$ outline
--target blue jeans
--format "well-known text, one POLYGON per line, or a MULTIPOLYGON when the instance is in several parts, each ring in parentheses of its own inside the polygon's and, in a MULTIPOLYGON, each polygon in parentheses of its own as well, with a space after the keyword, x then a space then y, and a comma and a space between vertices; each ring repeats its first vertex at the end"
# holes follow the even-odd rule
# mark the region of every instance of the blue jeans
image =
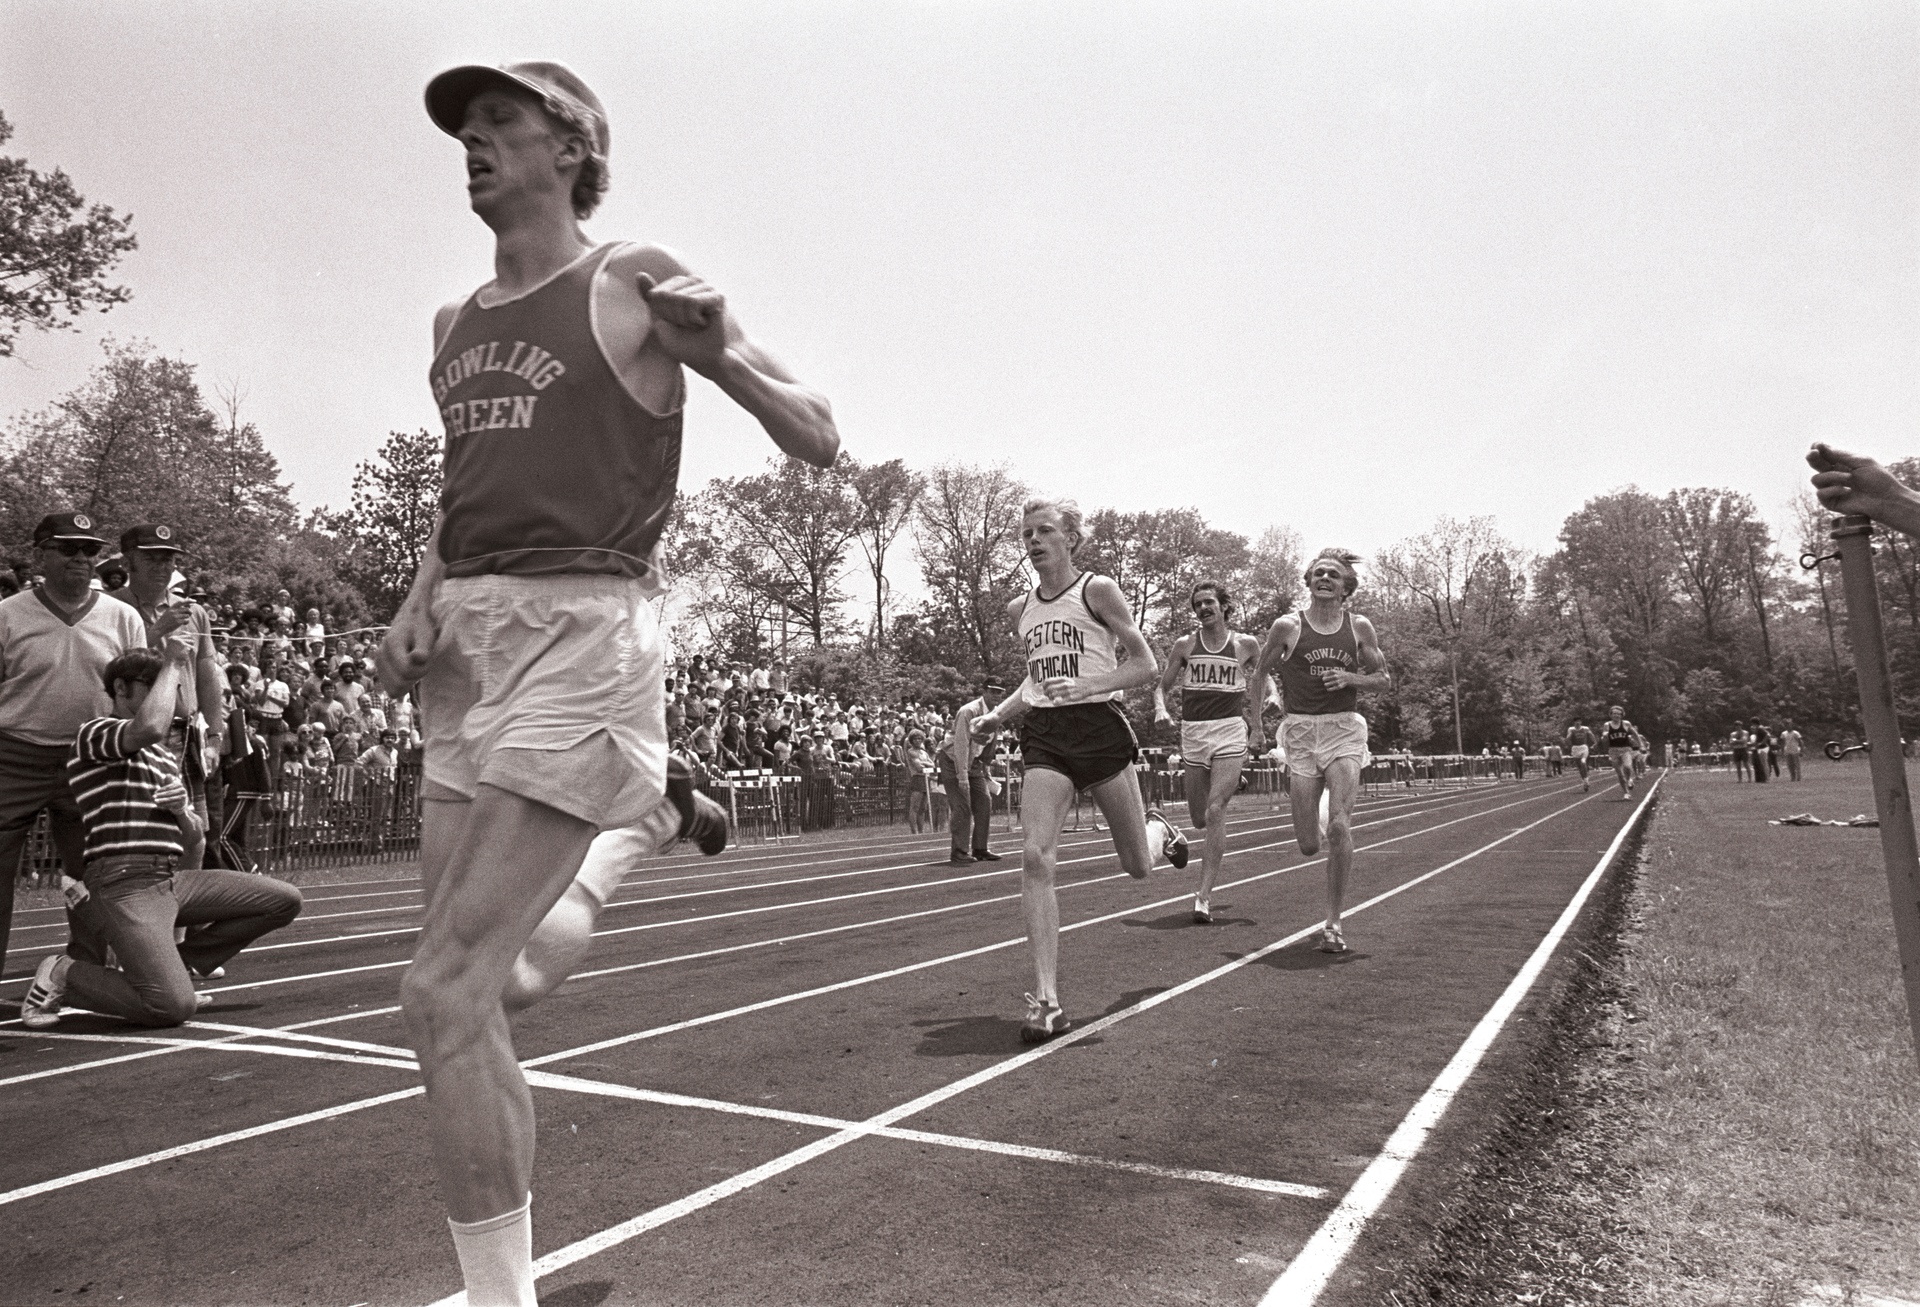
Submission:
POLYGON ((185 1022, 197 1008, 189 966, 204 974, 225 963, 257 938, 292 921, 301 912, 302 898, 296 887, 269 877, 222 870, 173 870, 173 859, 150 855, 102 859, 87 866, 86 881, 91 896, 85 908, 119 959, 119 971, 76 959, 67 972, 67 1002, 144 1026, 172 1026, 185 1022), (175 925, 188 928, 185 943, 174 945, 175 925))

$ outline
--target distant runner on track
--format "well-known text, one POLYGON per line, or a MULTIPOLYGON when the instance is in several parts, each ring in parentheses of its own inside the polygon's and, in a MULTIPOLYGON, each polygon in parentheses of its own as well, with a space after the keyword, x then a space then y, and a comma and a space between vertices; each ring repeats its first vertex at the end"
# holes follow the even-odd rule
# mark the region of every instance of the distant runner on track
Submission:
POLYGON ((1033 498, 1025 504, 1020 535, 1038 582, 1034 590, 1011 602, 1008 611, 1027 659, 1028 677, 1014 693, 971 725, 976 739, 1018 721, 1024 769, 1021 804, 1023 834, 1022 903, 1036 982, 1020 1033, 1023 1042, 1042 1043, 1072 1029, 1059 1001, 1057 982, 1059 914, 1055 882, 1058 838, 1078 790, 1090 791, 1107 823, 1123 870, 1138 880, 1149 875, 1156 845, 1176 868, 1187 865, 1187 841, 1158 811, 1145 808, 1133 765, 1138 756, 1137 738, 1117 702, 1126 690, 1152 683, 1159 667, 1115 581, 1076 568, 1073 555, 1086 537, 1081 512, 1075 500, 1033 498))
MULTIPOLYGON (((1359 585, 1354 556, 1338 549, 1323 549, 1304 572, 1311 600, 1306 612, 1287 613, 1274 621, 1262 644, 1251 682, 1261 687, 1270 671, 1277 672, 1287 713, 1280 728, 1289 768, 1289 792, 1298 848, 1304 856, 1317 855, 1324 837, 1327 848, 1328 911, 1318 946, 1323 952, 1347 952, 1341 920, 1352 855, 1351 816, 1367 751, 1368 726, 1357 709, 1358 690, 1387 689, 1392 682, 1371 621, 1345 606, 1359 585), (1323 838, 1318 817, 1323 793, 1329 798, 1326 831, 1323 838)), ((1256 717, 1251 728, 1253 748, 1261 747, 1261 727, 1256 717)))
POLYGON ((1575 762, 1582 780, 1583 792, 1589 792, 1591 787, 1590 768, 1590 755, 1593 748, 1597 746, 1598 741, 1594 731, 1583 723, 1576 722, 1569 726, 1566 733, 1566 739, 1569 751, 1575 762))
MULTIPOLYGON (((745 336, 719 293, 658 245, 592 243, 579 226, 606 190, 609 129, 598 97, 562 64, 457 67, 432 79, 426 94, 429 117, 464 146, 469 204, 496 235, 494 280, 437 314, 431 384, 447 430, 440 514, 413 585, 376 657, 390 692, 423 681, 424 766, 421 865, 427 900, 416 956, 401 983, 402 1010, 423 1071, 432 1158, 472 1307, 534 1306, 529 1188, 534 1148, 533 1100, 515 1055, 507 1014, 558 980, 523 951, 558 903, 561 943, 574 937, 608 885, 576 886, 598 831, 620 831, 650 849, 682 835, 715 845, 714 813, 668 772, 662 645, 649 600, 663 589, 657 544, 676 493, 686 366, 695 369, 756 418, 782 451, 822 468, 835 461, 839 440, 827 404, 745 336), (516 962, 536 972, 515 995, 516 962)), ((616 870, 621 849, 605 847, 599 871, 616 870)))
POLYGON ((1259 643, 1254 636, 1233 632, 1227 624, 1234 608, 1226 589, 1215 581, 1200 581, 1190 592, 1190 605, 1201 627, 1175 641, 1155 692, 1156 721, 1172 724, 1165 695, 1177 684, 1181 687, 1180 752, 1183 760, 1190 823, 1205 832, 1201 874, 1191 914, 1195 923, 1211 922, 1210 896, 1226 854, 1226 809, 1239 784, 1257 707, 1248 689, 1251 672, 1258 659, 1259 643))
POLYGON ((1633 724, 1625 719, 1623 706, 1615 705, 1609 709, 1609 719, 1601 726, 1601 736, 1607 748, 1623 798, 1631 796, 1635 778, 1634 752, 1640 736, 1633 724))

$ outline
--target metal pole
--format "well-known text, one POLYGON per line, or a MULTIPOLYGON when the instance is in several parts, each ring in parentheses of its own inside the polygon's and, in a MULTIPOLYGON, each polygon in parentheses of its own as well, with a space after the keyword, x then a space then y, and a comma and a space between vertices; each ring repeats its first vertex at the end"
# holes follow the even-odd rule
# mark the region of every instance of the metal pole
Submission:
POLYGON ((1836 516, 1831 531, 1839 552, 1849 631, 1870 755, 1871 774, 1907 1005, 1916 1047, 1920 1051, 1920 856, 1886 657, 1880 607, 1872 564, 1871 520, 1863 515, 1836 516))

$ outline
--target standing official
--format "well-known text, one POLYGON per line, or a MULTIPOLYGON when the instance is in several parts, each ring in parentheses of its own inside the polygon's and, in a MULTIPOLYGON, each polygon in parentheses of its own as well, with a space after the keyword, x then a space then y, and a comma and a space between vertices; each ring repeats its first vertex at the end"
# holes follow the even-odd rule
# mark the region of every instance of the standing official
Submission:
POLYGON ((973 723, 993 709, 990 701, 1003 693, 1002 687, 985 683, 982 694, 962 705, 954 717, 950 741, 940 752, 938 760, 939 776, 948 798, 951 845, 949 862, 953 865, 968 865, 978 860, 995 861, 1001 857, 989 850, 991 797, 986 768, 989 740, 976 741, 972 736, 973 723))
MULTIPOLYGON (((171 611, 178 611, 177 628, 185 631, 193 646, 189 673, 178 680, 172 725, 165 744, 177 757, 191 806, 205 831, 218 833, 221 811, 220 784, 209 785, 209 776, 218 776, 218 745, 224 724, 224 691, 222 667, 214 645, 209 611, 171 588, 183 550, 173 529, 166 524, 142 524, 128 528, 120 537, 120 547, 130 571, 130 587, 119 596, 136 608, 146 625, 149 647, 160 649, 164 646, 160 617, 171 611)), ((190 869, 200 865, 190 850, 180 865, 190 869)))
MULTIPOLYGON (((94 560, 106 543, 86 513, 57 513, 43 518, 34 530, 35 567, 43 579, 27 590, 0 601, 0 960, 6 952, 19 862, 37 815, 47 811, 71 904, 80 901, 84 864, 82 819, 69 788, 66 762, 80 725, 112 708, 100 678, 107 665, 123 651, 146 644, 145 626, 134 608, 92 590, 94 560)), ((77 925, 70 910, 70 934, 77 925)))

